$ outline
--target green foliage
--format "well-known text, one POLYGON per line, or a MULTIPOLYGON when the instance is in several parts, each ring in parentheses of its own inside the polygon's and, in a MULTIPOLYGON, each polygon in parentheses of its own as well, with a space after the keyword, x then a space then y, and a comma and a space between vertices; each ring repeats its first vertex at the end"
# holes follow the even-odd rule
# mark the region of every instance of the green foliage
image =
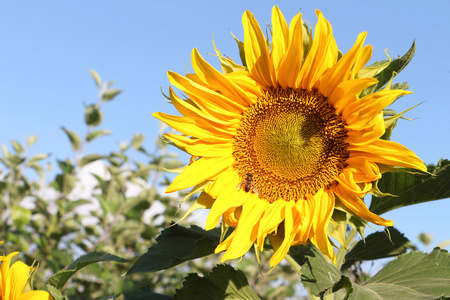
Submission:
POLYGON ((289 254, 301 267, 301 278, 303 286, 313 295, 318 296, 322 294, 340 280, 341 274, 335 265, 327 258, 316 248, 312 246, 307 246, 301 245, 299 246, 291 247, 289 254))
POLYGON ((110 254, 106 254, 98 252, 90 252, 80 257, 74 261, 71 265, 66 268, 66 270, 60 271, 50 277, 47 282, 47 286, 53 286, 60 290, 69 279, 76 272, 90 264, 95 263, 108 261, 112 261, 122 263, 127 262, 127 260, 110 254))
POLYGON ((378 181, 378 187, 383 193, 387 193, 393 195, 381 197, 372 196, 372 200, 369 209, 376 214, 380 214, 405 206, 443 199, 450 197, 450 161, 442 159, 435 165, 428 165, 428 174, 417 173, 416 171, 404 171, 385 173, 382 178, 378 181))
POLYGON ((211 273, 204 277, 200 277, 196 274, 189 274, 183 283, 183 288, 178 290, 174 298, 180 300, 199 299, 197 300, 218 299, 260 299, 251 288, 248 283, 247 279, 242 271, 233 269, 230 265, 218 265, 212 269, 211 273))
POLYGON ((372 86, 367 88, 361 92, 361 97, 370 94, 380 91, 384 89, 387 84, 387 89, 393 89, 404 88, 408 87, 408 83, 403 83, 395 85, 389 86, 392 79, 394 75, 399 74, 409 63, 412 59, 415 53, 415 40, 412 45, 408 51, 401 57, 392 60, 386 61, 377 62, 373 64, 366 67, 365 69, 371 69, 378 70, 373 74, 367 76, 372 77, 378 79, 378 83, 372 86))
POLYGON ((370 235, 364 240, 359 241, 345 256, 345 261, 340 270, 344 270, 348 268, 358 261, 362 261, 375 260, 381 258, 385 258, 399 255, 406 252, 407 248, 408 249, 413 247, 407 238, 395 228, 391 227, 385 229, 385 232, 377 232, 370 235))
POLYGON ((208 232, 196 226, 191 226, 191 228, 184 228, 178 225, 174 224, 164 230, 160 236, 156 239, 157 244, 150 248, 148 252, 140 257, 136 263, 131 267, 127 274, 143 272, 152 272, 170 268, 188 260, 194 259, 208 255, 213 254, 216 247, 219 241, 220 233, 216 230, 208 232))
POLYGON ((350 291, 349 299, 389 299, 396 298, 400 296, 406 299, 438 299, 443 295, 450 295, 450 257, 448 251, 436 248, 430 254, 426 254, 416 251, 402 255, 389 263, 380 271, 362 285, 358 285, 347 280, 345 286, 350 291))

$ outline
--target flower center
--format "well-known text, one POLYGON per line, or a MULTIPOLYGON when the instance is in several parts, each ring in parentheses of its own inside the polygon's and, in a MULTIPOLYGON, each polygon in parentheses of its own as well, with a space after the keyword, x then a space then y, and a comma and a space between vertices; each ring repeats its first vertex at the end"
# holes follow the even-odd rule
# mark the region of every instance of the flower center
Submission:
POLYGON ((251 174, 252 184, 260 197, 271 202, 281 199, 288 201, 303 199, 308 195, 314 195, 318 190, 331 184, 345 166, 345 162, 349 155, 345 141, 346 134, 343 121, 326 99, 315 91, 274 89, 263 92, 262 96, 244 112, 233 146, 235 162, 233 166, 244 180, 251 174))

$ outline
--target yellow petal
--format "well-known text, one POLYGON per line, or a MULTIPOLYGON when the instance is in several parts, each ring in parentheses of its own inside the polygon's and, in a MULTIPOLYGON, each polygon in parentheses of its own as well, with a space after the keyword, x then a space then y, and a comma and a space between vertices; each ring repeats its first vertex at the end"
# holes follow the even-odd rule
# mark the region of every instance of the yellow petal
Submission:
POLYGON ((268 201, 262 200, 255 194, 251 194, 251 197, 247 201, 243 207, 238 226, 236 229, 236 235, 230 245, 223 257, 222 260, 223 261, 240 257, 246 253, 257 238, 258 228, 260 225, 259 219, 263 212, 270 204, 268 201))
POLYGON ((190 99, 184 100, 178 97, 173 91, 172 87, 169 88, 170 98, 174 106, 182 115, 186 117, 197 118, 201 118, 206 119, 216 126, 229 126, 233 124, 232 119, 226 118, 221 118, 216 115, 214 116, 198 108, 194 102, 190 99))
POLYGON ((267 235, 271 233, 284 221, 285 217, 285 201, 274 201, 268 208, 264 213, 260 221, 261 225, 259 228, 257 242, 258 247, 262 252, 265 239, 267 235))
POLYGON ((164 134, 165 137, 173 142, 178 146, 182 148, 188 153, 192 155, 200 156, 213 157, 217 157, 229 155, 232 155, 233 150, 231 141, 226 143, 212 143, 208 140, 199 139, 195 139, 184 136, 173 134, 164 134))
POLYGON ((214 182, 211 189, 209 193, 216 199, 208 215, 206 222, 205 229, 208 230, 215 228, 218 225, 220 218, 229 208, 236 207, 243 205, 250 198, 251 194, 243 192, 239 187, 239 178, 235 173, 235 171, 229 171, 220 175, 218 179, 214 182))
POLYGON ((329 240, 327 231, 328 227, 335 205, 335 197, 333 193, 328 189, 321 189, 314 196, 316 203, 315 209, 313 215, 313 219, 312 223, 314 227, 314 232, 315 234, 310 237, 312 243, 316 245, 321 252, 329 257, 333 260, 335 259, 335 255, 333 249, 329 240))
POLYGON ((232 134, 228 133, 223 129, 214 126, 207 119, 193 118, 174 116, 160 112, 156 112, 151 115, 160 120, 176 130, 190 136, 202 139, 206 139, 211 141, 215 141, 223 143, 227 143, 230 139, 234 138, 232 134))
POLYGON ((348 174, 341 173, 337 180, 339 184, 333 186, 333 190, 343 204, 357 215, 375 224, 383 226, 393 226, 393 222, 391 220, 387 220, 369 211, 367 207, 360 197, 358 196, 359 192, 357 187, 353 180, 344 176, 348 174))
POLYGON ((166 193, 177 191, 191 187, 197 184, 206 180, 212 180, 216 178, 216 176, 231 166, 235 159, 231 156, 223 156, 225 157, 213 158, 204 157, 197 160, 193 163, 188 166, 183 172, 176 177, 166 190, 166 193))
POLYGON ((9 298, 5 292, 5 299, 17 299, 22 294, 29 277, 30 272, 31 270, 29 266, 20 261, 17 261, 12 265, 10 269, 8 278, 6 282, 6 293, 8 290, 8 286, 10 294, 9 298))
POLYGON ((344 141, 349 144, 356 145, 363 145, 371 143, 377 140, 385 133, 385 129, 384 120, 381 113, 377 115, 365 125, 360 127, 356 126, 344 126, 347 131, 347 136, 344 141))
POLYGON ((321 78, 317 85, 318 90, 323 96, 328 97, 341 82, 346 81, 350 74, 354 65, 355 61, 358 57, 359 53, 362 49, 367 33, 363 31, 358 37, 353 47, 321 78))
POLYGON ((298 86, 309 91, 310 91, 315 84, 327 69, 334 65, 336 63, 338 55, 338 50, 332 32, 331 26, 319 10, 315 10, 318 17, 318 21, 316 25, 314 38, 310 51, 303 64, 299 78, 302 82, 298 86))
POLYGON ((296 84, 299 82, 299 76, 303 61, 303 27, 302 14, 298 13, 292 20, 290 24, 290 42, 286 54, 285 54, 277 72, 277 79, 280 85, 284 88, 297 88, 296 84))
POLYGON ((362 79, 350 80, 340 83, 334 90, 328 99, 329 103, 333 105, 336 109, 339 115, 344 108, 355 100, 357 95, 364 89, 372 85, 376 84, 379 80, 372 78, 364 78, 362 79))
POLYGON ((419 159, 415 153, 402 145, 392 141, 378 140, 370 144, 361 146, 357 145, 349 145, 348 149, 350 150, 350 157, 355 157, 364 158, 374 162, 393 166, 418 169, 419 170, 426 171, 427 169, 422 160, 419 159))
POLYGON ((250 72, 259 84, 266 88, 276 87, 276 82, 272 78, 274 74, 272 61, 270 59, 269 52, 265 38, 258 23, 250 11, 246 11, 243 16, 242 21, 244 29, 244 47, 247 66, 250 72))
POLYGON ((53 298, 48 292, 44 291, 30 291, 19 296, 18 300, 53 300, 53 298))
POLYGON ((190 97, 202 110, 216 116, 222 116, 220 115, 235 117, 244 111, 244 107, 222 95, 203 86, 191 80, 176 73, 169 71, 168 76, 170 82, 179 89, 184 91, 189 96, 196 96, 194 97, 190 97))
POLYGON ((380 169, 377 164, 368 160, 364 158, 358 157, 352 157, 346 160, 346 164, 348 164, 348 169, 354 173, 353 178, 356 183, 365 182, 372 182, 377 180, 381 178, 381 174, 380 169))
POLYGON ((176 223, 178 223, 182 221, 188 217, 192 212, 198 209, 210 209, 214 203, 214 199, 204 192, 202 192, 199 196, 196 201, 176 223))
POLYGON ((391 104, 400 96, 404 95, 411 94, 411 92, 402 90, 389 90, 387 91, 383 91, 368 95, 358 101, 351 103, 344 108, 342 114, 343 118, 350 127, 354 127, 363 126, 367 124, 373 117, 381 113, 384 108, 391 104))
POLYGON ((289 29, 286 20, 277 6, 274 6, 272 10, 272 26, 273 30, 272 45, 272 50, 271 55, 275 71, 277 72, 281 61, 287 50, 289 46, 289 29))
POLYGON ((280 263, 284 258, 288 252, 294 238, 294 228, 298 227, 299 216, 296 213, 294 208, 295 202, 293 201, 286 202, 284 207, 285 211, 284 228, 284 238, 282 243, 277 247, 274 246, 274 253, 270 259, 270 263, 271 267, 273 267, 280 263))
POLYGON ((230 80, 221 73, 214 68, 201 57, 196 48, 194 48, 192 52, 192 64, 197 76, 199 76, 204 83, 211 89, 215 91, 218 91, 227 98, 233 101, 240 106, 240 109, 244 109, 251 101, 248 97, 246 93, 243 91, 230 80))

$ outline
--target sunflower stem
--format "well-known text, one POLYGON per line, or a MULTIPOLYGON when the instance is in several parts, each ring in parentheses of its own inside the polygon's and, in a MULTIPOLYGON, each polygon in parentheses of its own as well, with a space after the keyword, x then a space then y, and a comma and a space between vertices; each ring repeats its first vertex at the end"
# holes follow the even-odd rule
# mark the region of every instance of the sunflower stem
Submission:
MULTIPOLYGON (((338 252, 336 256, 336 265, 339 269, 340 268, 343 262, 345 253, 346 252, 345 245, 341 245, 338 252)), ((349 245, 350 243, 354 238, 357 233, 358 232, 354 229, 347 235, 346 240, 346 245, 349 245)))
POLYGON ((302 273, 301 271, 301 267, 288 253, 285 257, 285 258, 291 265, 294 269, 299 275, 301 278, 302 273))

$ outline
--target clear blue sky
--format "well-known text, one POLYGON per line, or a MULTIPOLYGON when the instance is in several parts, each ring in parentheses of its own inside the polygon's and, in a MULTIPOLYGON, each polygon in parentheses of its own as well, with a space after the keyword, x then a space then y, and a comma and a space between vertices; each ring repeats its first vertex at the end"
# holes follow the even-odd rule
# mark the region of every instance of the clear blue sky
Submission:
MULTIPOLYGON (((412 122, 401 121, 392 138, 412 149, 427 163, 435 163, 442 157, 450 158, 450 140, 448 115, 450 108, 448 89, 450 82, 450 1, 195 1, 44 1, 29 1, 1 1, 0 6, 0 142, 7 145, 12 138, 23 142, 26 136, 39 134, 39 140, 30 153, 52 152, 52 160, 65 158, 71 155, 71 148, 59 126, 64 126, 81 134, 86 130, 83 124, 83 103, 95 103, 96 89, 88 72, 89 68, 97 70, 104 80, 117 79, 116 86, 125 91, 116 100, 104 106, 104 128, 110 129, 114 134, 94 142, 88 152, 110 153, 120 141, 129 140, 134 133, 144 133, 147 138, 145 146, 150 148, 157 135, 157 122, 150 114, 156 111, 175 113, 174 109, 164 101, 159 89, 168 90, 167 69, 185 74, 185 64, 190 69, 190 55, 193 47, 197 47, 201 54, 214 53, 211 41, 213 34, 217 45, 221 52, 238 60, 238 52, 229 30, 243 40, 241 17, 246 9, 252 11, 261 25, 270 21, 271 9, 274 4, 279 6, 288 21, 301 9, 304 17, 314 26, 316 22, 315 8, 320 9, 331 23, 339 48, 345 52, 351 47, 360 31, 368 31, 367 44, 372 44, 374 49, 372 61, 386 58, 384 49, 389 48, 391 57, 404 54, 416 38, 417 50, 412 62, 400 75, 400 81, 408 81, 414 94, 403 98, 395 104, 395 110, 401 111, 426 100, 422 105, 407 114, 409 118, 419 118, 412 122)), ((423 231, 433 234, 436 242, 450 238, 444 224, 450 210, 450 199, 393 211, 385 216, 394 219, 395 225, 414 241, 417 234, 423 231)), ((218 61, 211 55, 208 60, 218 68, 218 61)))

